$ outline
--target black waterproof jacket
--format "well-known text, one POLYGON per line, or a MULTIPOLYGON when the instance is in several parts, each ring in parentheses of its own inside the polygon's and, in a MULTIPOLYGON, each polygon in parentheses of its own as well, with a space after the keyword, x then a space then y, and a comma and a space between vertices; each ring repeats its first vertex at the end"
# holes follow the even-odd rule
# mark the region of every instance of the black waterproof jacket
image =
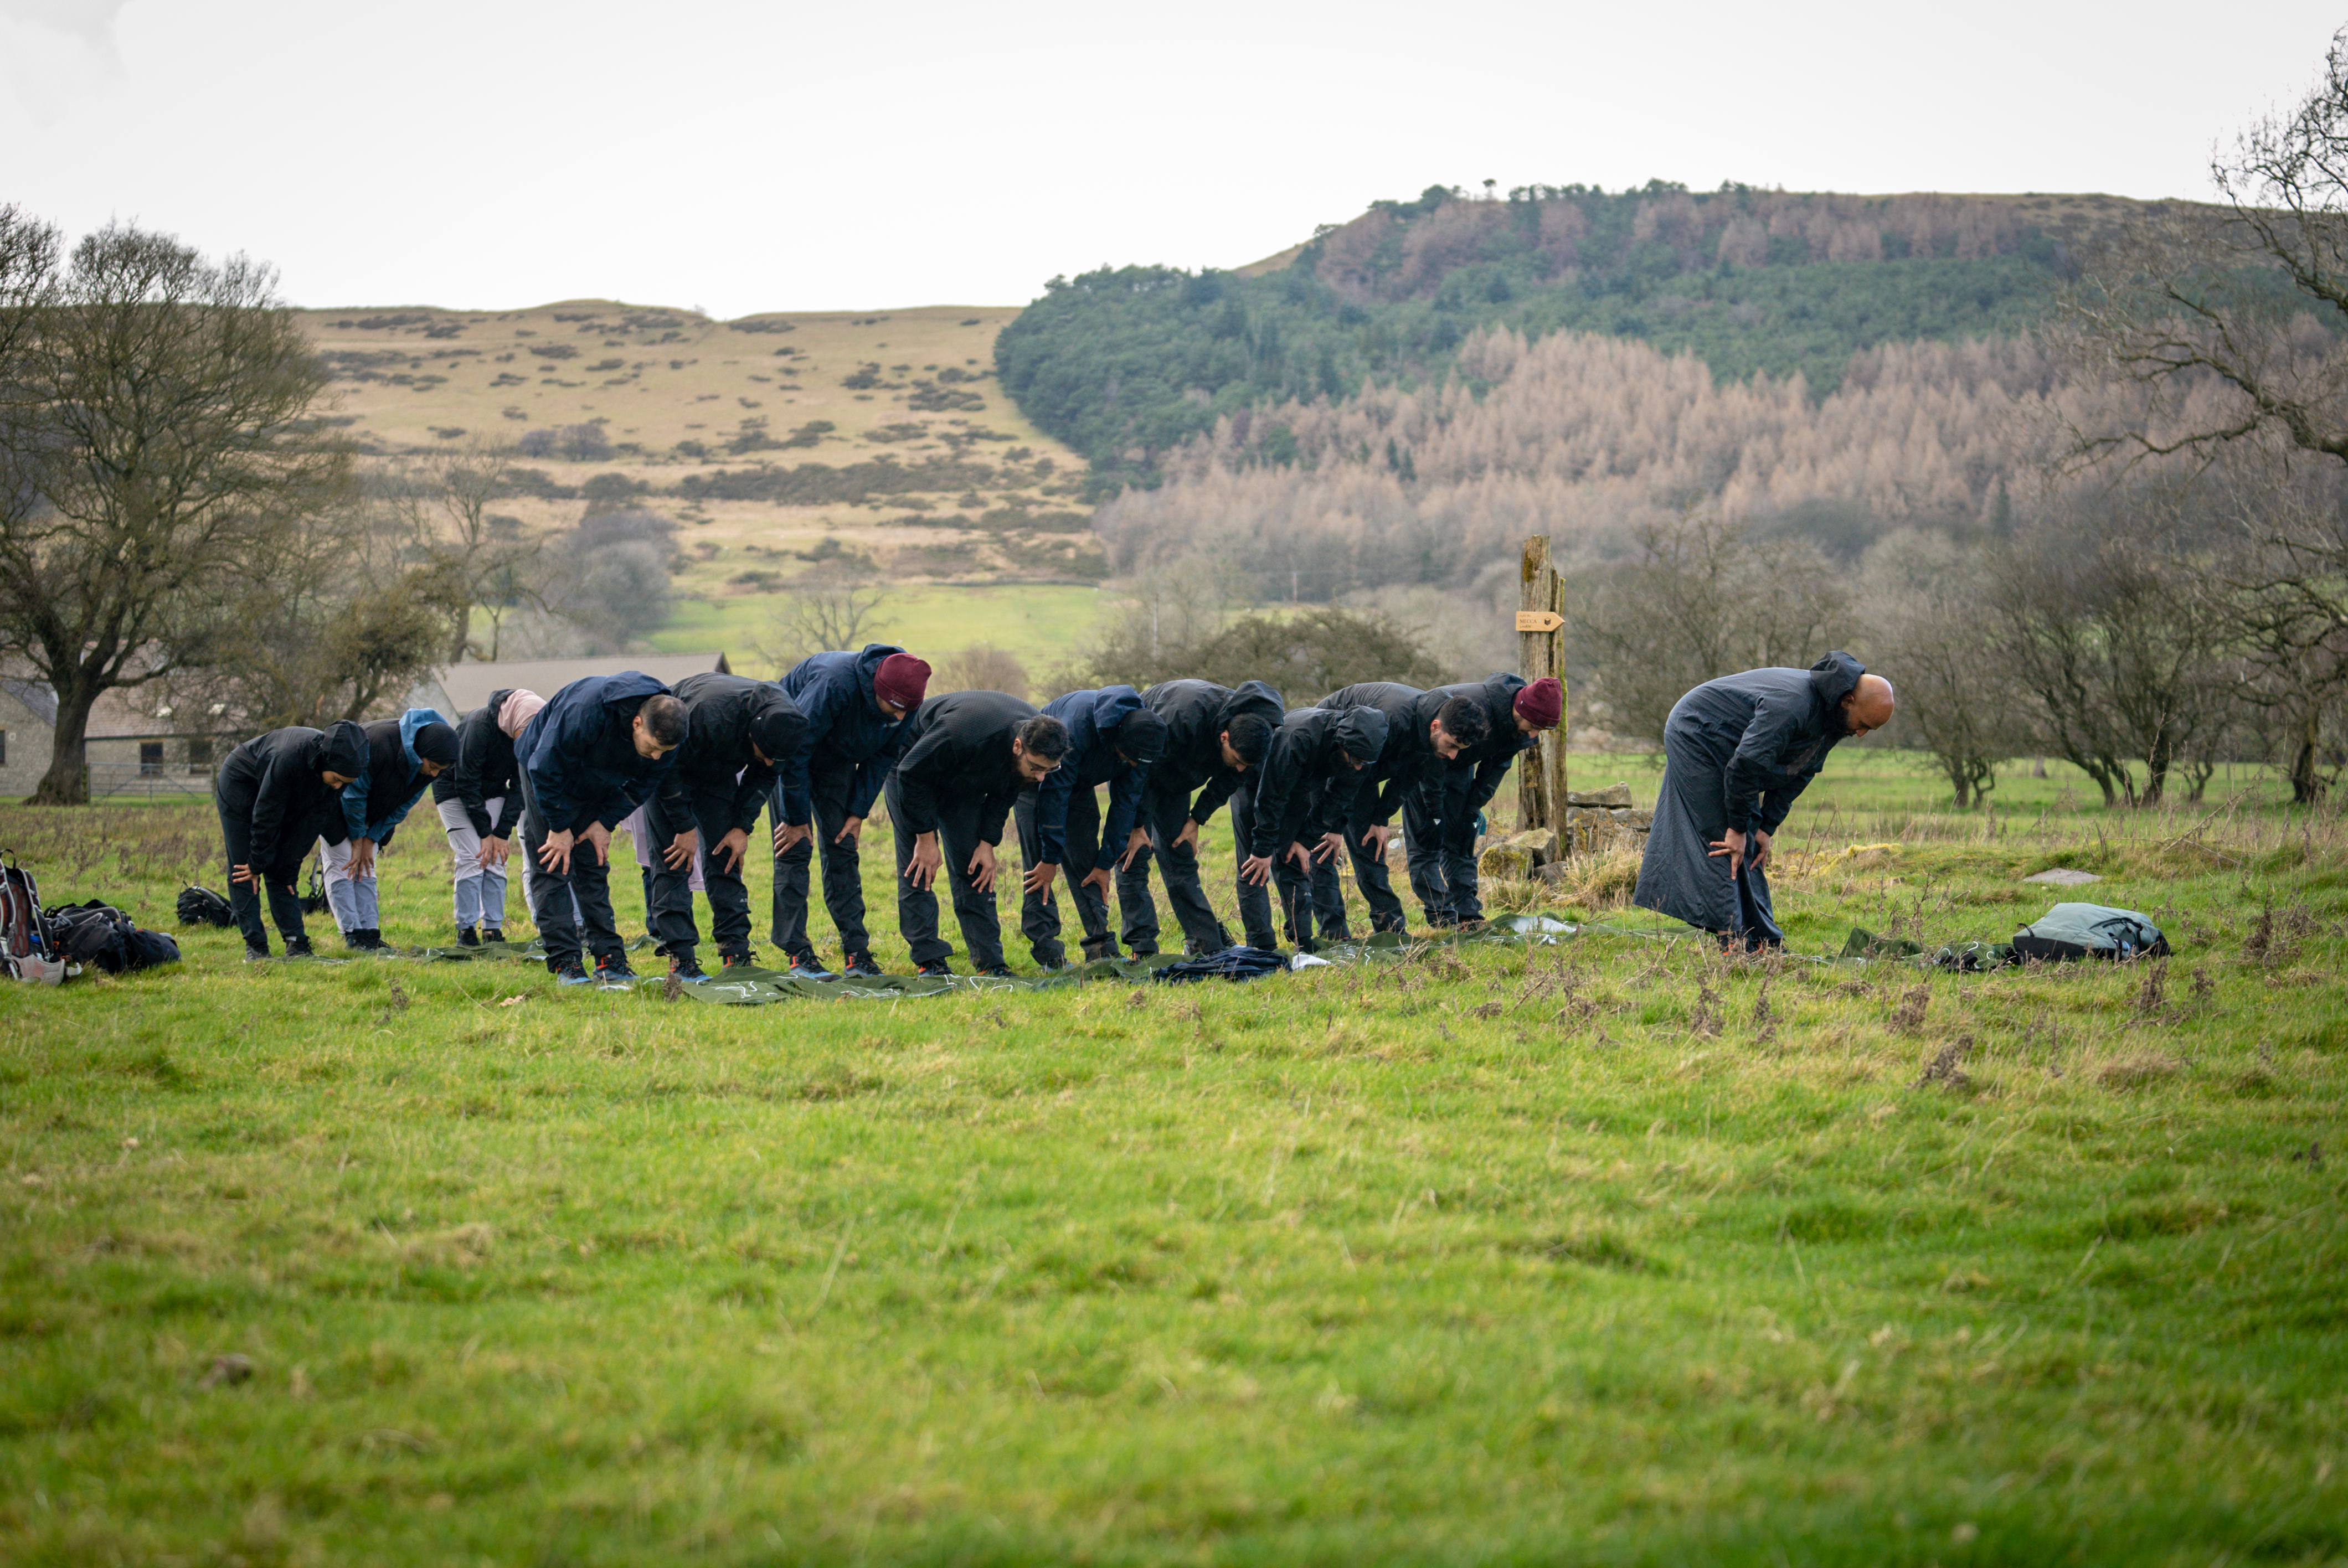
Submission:
POLYGON ((891 655, 906 651, 895 645, 870 644, 859 652, 828 651, 808 657, 786 673, 779 684, 805 714, 808 728, 799 748, 779 769, 782 821, 792 825, 807 826, 811 815, 808 774, 810 760, 819 753, 858 765, 849 798, 849 816, 868 816, 884 782, 910 743, 909 728, 919 710, 901 721, 889 718, 874 695, 873 682, 880 664, 891 655))
POLYGON ((1847 718, 1838 705, 1856 687, 1864 667, 1845 651, 1831 651, 1809 670, 1765 668, 1715 679, 1687 692, 1671 711, 1665 733, 1691 754, 1718 770, 1728 826, 1775 833, 1799 795, 1822 767, 1832 747, 1849 735, 1847 718))
POLYGON ((583 678, 561 688, 527 723, 516 746, 549 833, 582 831, 594 822, 613 830, 653 794, 678 753, 673 749, 657 761, 644 758, 635 749, 631 721, 650 697, 669 692, 669 687, 642 671, 629 671, 613 675, 583 678))
POLYGON ((485 705, 466 715, 458 726, 459 757, 457 764, 434 780, 433 795, 436 804, 455 800, 461 802, 477 836, 510 839, 520 817, 521 801, 514 743, 497 724, 498 714, 514 689, 492 691, 485 705), (501 801, 493 821, 485 804, 493 797, 501 801))
POLYGON ((1395 682, 1365 682, 1343 688, 1322 700, 1318 706, 1334 709, 1370 706, 1381 712, 1388 721, 1385 746, 1377 761, 1364 772, 1349 821, 1358 828, 1391 823, 1406 796, 1441 778, 1447 764, 1434 749, 1428 726, 1453 693, 1423 691, 1395 682))
POLYGON ((770 715, 780 713, 794 735, 783 755, 795 754, 806 729, 805 716, 778 683, 757 681, 724 672, 702 672, 680 681, 674 692, 689 711, 688 737, 675 752, 675 762, 661 785, 662 798, 683 809, 690 791, 731 795, 731 825, 747 833, 754 828, 780 764, 779 759, 761 764, 753 753, 753 725, 770 715))
POLYGON ((988 845, 1000 845, 1006 814, 1025 785, 1011 750, 1016 730, 1039 712, 1028 703, 997 692, 964 691, 926 700, 907 723, 911 739, 895 770, 904 820, 895 824, 895 831, 915 835, 938 830, 942 802, 975 798, 979 803, 978 838, 988 845))
POLYGON ((1256 785, 1247 855, 1276 856, 1292 843, 1343 830, 1369 767, 1351 767, 1347 759, 1357 752, 1384 747, 1387 741, 1385 716, 1375 708, 1364 706, 1343 710, 1322 706, 1289 711, 1276 730, 1256 785))
POLYGON ((1047 703, 1042 712, 1059 720, 1069 731, 1069 748, 1059 766, 1035 787, 1035 817, 1042 864, 1065 865, 1066 821, 1072 798, 1078 790, 1091 791, 1105 784, 1109 786, 1109 810, 1102 820, 1094 869, 1112 867, 1122 855, 1154 764, 1128 764, 1116 752, 1117 728, 1125 717, 1143 708, 1141 694, 1128 684, 1069 692, 1047 703))
POLYGON ((1189 819, 1203 825, 1221 807, 1240 781, 1240 772, 1224 767, 1219 738, 1241 715, 1254 714, 1277 729, 1286 714, 1280 694, 1264 682, 1251 681, 1235 689, 1200 680, 1186 679, 1159 683, 1142 693, 1144 702, 1165 723, 1168 733, 1166 752, 1151 769, 1150 789, 1160 797, 1178 794, 1189 798, 1189 819))
POLYGON ((221 765, 214 786, 220 800, 251 814, 250 863, 258 872, 281 874, 297 866, 316 836, 339 845, 346 840, 339 791, 322 781, 326 769, 354 778, 367 765, 366 739, 360 724, 342 720, 324 732, 304 727, 282 728, 247 741, 234 749, 221 765))
MULTIPOLYGON (((1514 673, 1495 672, 1481 682, 1458 682, 1437 688, 1430 693, 1446 701, 1464 697, 1482 702, 1490 729, 1485 740, 1446 764, 1430 779, 1430 789, 1439 786, 1445 794, 1465 786, 1465 806, 1455 821, 1445 818, 1445 828, 1456 848, 1472 848, 1475 818, 1497 794, 1511 764, 1526 752, 1538 746, 1539 736, 1524 734, 1518 727, 1514 711, 1515 697, 1528 683, 1514 673)), ((1425 806, 1431 817, 1444 818, 1447 804, 1429 794, 1425 806)))

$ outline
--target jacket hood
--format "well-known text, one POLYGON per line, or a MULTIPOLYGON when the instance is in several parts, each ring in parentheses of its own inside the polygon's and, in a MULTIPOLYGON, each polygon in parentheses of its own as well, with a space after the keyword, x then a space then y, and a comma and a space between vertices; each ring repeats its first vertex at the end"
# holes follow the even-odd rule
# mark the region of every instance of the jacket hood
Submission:
POLYGON ((806 715, 777 684, 765 685, 755 699, 750 719, 751 740, 768 759, 780 760, 796 753, 809 726, 806 715))
POLYGON ((1831 651, 1810 668, 1809 676, 1812 689, 1819 702, 1827 709, 1833 710, 1856 689, 1860 676, 1865 672, 1864 666, 1843 651, 1831 651))
POLYGON ((338 721, 324 732, 317 742, 314 760, 317 769, 355 778, 366 770, 369 749, 364 729, 355 721, 338 721))
POLYGON ((1374 707, 1357 706, 1346 711, 1334 726, 1334 733, 1339 743, 1348 755, 1365 764, 1376 761, 1382 753, 1387 738, 1388 723, 1385 713, 1374 707))
POLYGON ((417 736, 428 725, 438 723, 447 728, 447 721, 436 710, 426 708, 411 708, 404 712, 399 722, 399 736, 402 752, 411 774, 420 770, 420 753, 417 748, 417 736))
POLYGON ((868 643, 856 656, 855 670, 856 679, 867 702, 874 704, 877 712, 877 699, 874 694, 874 683, 880 664, 891 656, 906 651, 900 645, 868 643))
POLYGON ((606 704, 669 693, 671 690, 666 684, 644 672, 631 670, 622 671, 605 678, 598 700, 606 704))
POLYGON ((1251 680, 1240 684, 1221 705, 1217 716, 1217 732, 1228 730, 1232 721, 1248 713, 1254 713, 1276 727, 1282 722, 1284 712, 1283 700, 1277 691, 1262 681, 1251 680))
POLYGON ((1139 692, 1130 685, 1118 684, 1102 687, 1091 694, 1091 700, 1081 709, 1089 718, 1097 734, 1106 737, 1120 724, 1128 714, 1142 711, 1143 705, 1139 692))

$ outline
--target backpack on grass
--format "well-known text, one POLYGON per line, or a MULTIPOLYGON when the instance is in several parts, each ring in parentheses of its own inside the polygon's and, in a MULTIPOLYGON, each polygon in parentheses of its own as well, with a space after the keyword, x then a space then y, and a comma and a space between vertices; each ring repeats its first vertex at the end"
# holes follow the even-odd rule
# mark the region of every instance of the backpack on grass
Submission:
POLYGON ((181 925, 208 925, 221 927, 232 927, 235 923, 232 906, 225 897, 200 886, 189 885, 179 896, 176 907, 178 919, 181 925))
POLYGON ((67 906, 55 911, 52 918, 59 956, 75 964, 93 965, 110 975, 180 961, 177 942, 168 935, 141 929, 119 910, 92 899, 85 904, 67 906))
POLYGON ((36 879, 10 856, 0 856, 0 973, 7 977, 55 985, 65 977, 66 968, 56 950, 52 926, 40 906, 36 879))
POLYGON ((2130 910, 2086 903, 2063 903, 2016 933, 2012 945, 2017 959, 2061 962, 2089 958, 2120 961, 2139 958, 2169 956, 2171 950, 2162 932, 2143 915, 2130 910))

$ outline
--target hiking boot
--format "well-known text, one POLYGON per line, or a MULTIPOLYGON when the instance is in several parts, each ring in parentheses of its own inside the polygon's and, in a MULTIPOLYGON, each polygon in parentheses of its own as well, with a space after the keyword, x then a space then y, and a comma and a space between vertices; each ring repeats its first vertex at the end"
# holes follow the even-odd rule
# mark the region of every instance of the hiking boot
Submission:
POLYGON ((750 968, 757 967, 754 954, 747 952, 736 954, 726 954, 722 956, 722 969, 727 971, 750 968))
POLYGON ((386 944, 382 941, 378 928, 362 928, 350 934, 355 940, 355 945, 363 950, 373 952, 387 950, 386 944))
POLYGON ((951 977, 953 973, 947 960, 941 958, 918 965, 915 973, 920 977, 941 978, 951 977))
POLYGON ((973 971, 976 975, 988 978, 1016 979, 1014 973, 1005 965, 999 964, 973 971))
POLYGON ((707 976, 699 965, 695 957, 689 953, 682 956, 670 956, 667 973, 684 981, 697 981, 706 979, 707 976))
POLYGON ((484 927, 480 934, 480 940, 485 943, 504 943, 508 940, 501 929, 497 927, 484 927))
POLYGON ((267 961, 272 956, 268 948, 264 947, 255 947, 248 945, 245 949, 244 961, 248 963, 267 961))
POLYGON ((458 946, 469 948, 477 948, 480 945, 480 939, 471 926, 458 927, 457 931, 457 942, 458 946))
POLYGON ((628 963, 623 954, 614 954, 598 958, 594 979, 599 986, 625 987, 638 978, 628 963))
POLYGON ((549 968, 560 985, 568 986, 590 983, 590 978, 585 972, 578 956, 573 955, 559 961, 549 960, 549 968))
POLYGON ((290 958, 314 956, 314 948, 306 936, 288 938, 285 941, 285 957, 290 958))
POLYGON ((843 974, 850 978, 881 978, 884 973, 873 960, 868 951, 846 954, 843 974))
POLYGON ((818 980, 831 980, 839 978, 835 972, 829 969, 812 951, 805 954, 792 954, 788 959, 788 972, 792 977, 818 980))
POLYGON ((346 950, 355 951, 365 951, 366 947, 362 930, 355 928, 342 933, 346 950))

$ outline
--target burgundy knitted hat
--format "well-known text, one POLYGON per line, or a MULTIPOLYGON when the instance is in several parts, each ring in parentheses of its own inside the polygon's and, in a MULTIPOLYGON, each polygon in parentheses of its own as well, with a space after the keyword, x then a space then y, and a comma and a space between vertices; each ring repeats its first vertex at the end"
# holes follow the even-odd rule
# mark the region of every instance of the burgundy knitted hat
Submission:
POLYGON ((1562 710, 1562 691, 1560 682, 1555 678, 1544 677, 1529 684, 1518 692, 1513 702, 1513 712, 1540 730, 1555 728, 1560 721, 1562 710))
POLYGON ((873 688, 877 697, 883 702, 910 710, 917 707, 924 698, 932 669, 928 663, 906 653, 889 654, 880 663, 875 672, 873 688))

